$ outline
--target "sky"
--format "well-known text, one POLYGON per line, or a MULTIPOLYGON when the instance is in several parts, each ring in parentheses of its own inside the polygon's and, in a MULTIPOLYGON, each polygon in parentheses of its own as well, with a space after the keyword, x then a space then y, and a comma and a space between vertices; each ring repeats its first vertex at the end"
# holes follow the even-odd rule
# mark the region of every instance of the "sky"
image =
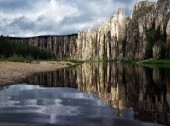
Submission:
MULTIPOLYGON (((4 35, 24 37, 43 35, 63 35, 75 33, 79 32, 98 25, 103 21, 109 18, 115 12, 120 8, 124 9, 127 15, 131 15, 133 9, 133 5, 141 0, 0 0, 0 34, 4 35)), ((158 0, 149 0, 156 2, 158 0)))

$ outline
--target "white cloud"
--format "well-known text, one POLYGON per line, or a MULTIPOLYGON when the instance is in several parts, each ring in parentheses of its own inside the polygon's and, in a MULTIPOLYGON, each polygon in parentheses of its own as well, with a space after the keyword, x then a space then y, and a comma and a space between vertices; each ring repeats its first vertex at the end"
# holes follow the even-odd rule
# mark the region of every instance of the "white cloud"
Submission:
MULTIPOLYGON (((127 1, 121 0, 0 0, 0 34, 18 36, 28 36, 50 34, 68 34, 78 32, 98 24, 102 21, 110 17, 115 10, 116 12, 119 8, 123 8, 129 13, 133 8, 133 4, 141 0, 131 0, 127 1)), ((153 0, 151 1, 157 1, 153 0)))

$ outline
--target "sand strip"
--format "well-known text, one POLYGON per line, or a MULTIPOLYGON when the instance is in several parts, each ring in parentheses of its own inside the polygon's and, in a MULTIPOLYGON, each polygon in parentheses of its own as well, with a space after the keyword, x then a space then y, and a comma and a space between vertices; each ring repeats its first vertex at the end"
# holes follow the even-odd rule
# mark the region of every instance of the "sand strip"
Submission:
POLYGON ((32 74, 42 72, 52 71, 66 67, 68 66, 60 64, 59 63, 55 63, 48 61, 43 61, 39 63, 28 63, 12 62, 0 62, 0 85, 6 85, 13 84, 19 82, 23 79, 32 74))

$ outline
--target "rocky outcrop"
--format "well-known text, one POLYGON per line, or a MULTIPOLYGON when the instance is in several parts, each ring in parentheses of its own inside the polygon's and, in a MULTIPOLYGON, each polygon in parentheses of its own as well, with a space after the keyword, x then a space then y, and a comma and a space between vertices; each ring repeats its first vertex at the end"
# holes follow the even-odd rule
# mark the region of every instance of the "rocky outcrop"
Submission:
POLYGON ((170 53, 169 30, 169 24, 168 24, 170 17, 170 0, 159 0, 158 3, 150 2, 146 0, 135 4, 133 12, 132 19, 126 18, 125 13, 120 8, 117 14, 114 13, 112 17, 107 21, 106 21, 99 26, 99 28, 90 30, 86 32, 79 33, 78 36, 77 48, 78 55, 81 54, 77 59, 90 60, 142 60, 152 58, 160 58, 169 57, 170 53))
POLYGON ((11 37, 10 40, 13 41, 18 42, 25 43, 38 47, 42 49, 45 49, 49 51, 47 52, 50 52, 56 55, 57 59, 65 60, 66 59, 72 59, 76 58, 75 56, 77 48, 76 43, 77 45, 77 34, 70 34, 72 35, 68 35, 58 36, 57 35, 51 36, 41 36, 26 38, 21 38, 11 37))
POLYGON ((135 5, 134 10, 132 17, 133 18, 129 21, 127 31, 127 35, 126 42, 127 40, 126 49, 126 59, 142 59, 151 57, 147 55, 152 55, 152 53, 148 51, 152 50, 152 45, 148 44, 147 39, 147 31, 149 31, 151 29, 153 21, 154 21, 154 17, 153 16, 155 12, 155 5, 154 3, 150 3, 147 1, 143 1, 135 5))
POLYGON ((79 59, 88 60, 118 60, 122 59, 124 54, 123 50, 124 50, 123 46, 126 34, 126 18, 125 13, 123 10, 119 9, 118 13, 114 13, 112 17, 108 20, 104 22, 96 29, 90 29, 90 30, 86 32, 82 32, 78 34, 77 49, 78 49, 77 53, 78 55, 81 54, 80 57, 78 56, 79 59))
POLYGON ((142 60, 152 58, 170 58, 170 0, 160 0, 156 3, 146 0, 135 4, 133 12, 131 19, 125 16, 125 12, 120 8, 117 13, 113 13, 113 16, 108 20, 103 22, 99 27, 91 29, 87 31, 81 32, 77 34, 62 36, 43 36, 28 38, 14 38, 12 39, 21 42, 25 42, 32 45, 37 46, 43 49, 47 49, 50 52, 54 53, 59 60, 68 59, 91 60, 136 60, 142 60))
POLYGON ((157 4, 152 2, 144 1, 141 2, 135 5, 132 19, 128 25, 127 32, 127 38, 126 40, 128 44, 127 43, 126 48, 128 51, 131 47, 131 50, 126 52, 127 56, 125 57, 128 59, 137 59, 141 60, 151 58, 161 58, 166 56, 166 47, 167 43, 166 38, 166 31, 165 33, 167 26, 167 20, 169 20, 170 6, 170 1, 168 0, 159 0, 157 4))

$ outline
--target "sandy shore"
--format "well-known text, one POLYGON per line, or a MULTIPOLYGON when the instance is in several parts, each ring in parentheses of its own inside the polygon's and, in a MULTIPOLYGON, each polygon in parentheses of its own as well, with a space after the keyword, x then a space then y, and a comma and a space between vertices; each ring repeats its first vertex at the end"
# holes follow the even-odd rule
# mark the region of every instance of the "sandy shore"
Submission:
POLYGON ((49 61, 43 61, 39 63, 27 63, 11 62, 0 62, 0 85, 4 85, 13 84, 19 82, 23 79, 30 75, 35 73, 42 72, 51 71, 59 69, 66 67, 66 65, 62 65, 58 63, 53 63, 49 61))

